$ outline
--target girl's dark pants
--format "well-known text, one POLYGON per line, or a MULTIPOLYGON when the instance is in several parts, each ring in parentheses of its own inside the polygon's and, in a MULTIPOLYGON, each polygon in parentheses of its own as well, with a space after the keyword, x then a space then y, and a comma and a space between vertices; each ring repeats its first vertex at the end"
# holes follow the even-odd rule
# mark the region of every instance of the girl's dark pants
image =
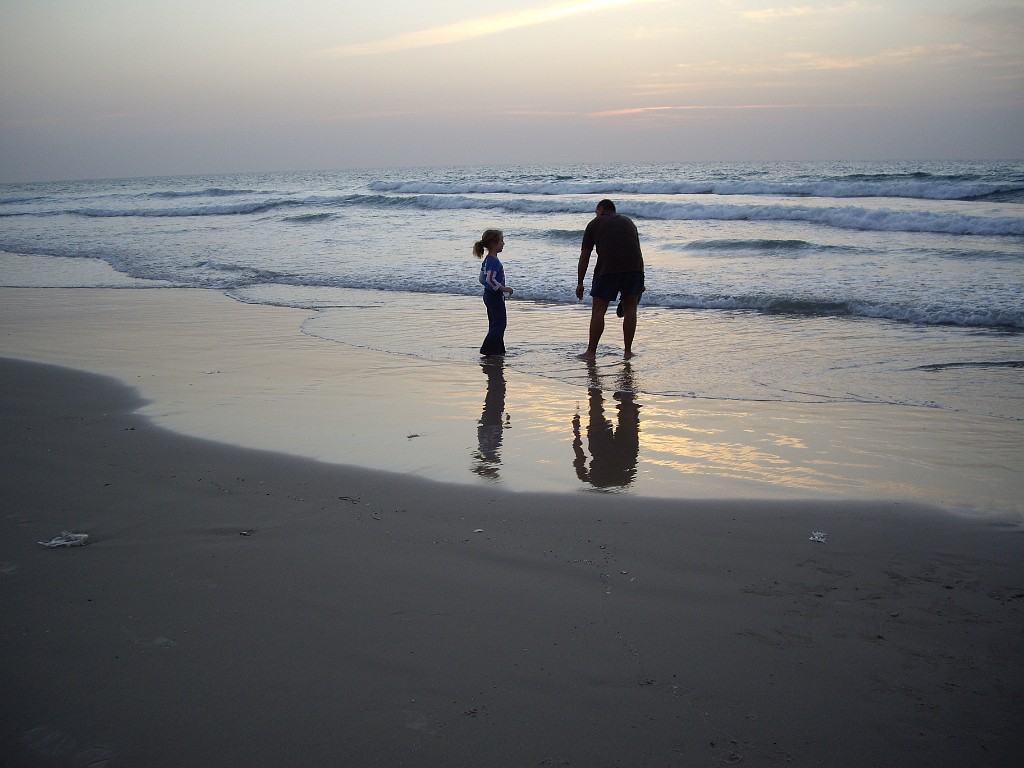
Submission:
POLYGON ((503 293, 499 291, 484 290, 483 298, 487 311, 489 328, 480 350, 480 355, 505 355, 505 347, 503 339, 507 324, 507 316, 503 293))

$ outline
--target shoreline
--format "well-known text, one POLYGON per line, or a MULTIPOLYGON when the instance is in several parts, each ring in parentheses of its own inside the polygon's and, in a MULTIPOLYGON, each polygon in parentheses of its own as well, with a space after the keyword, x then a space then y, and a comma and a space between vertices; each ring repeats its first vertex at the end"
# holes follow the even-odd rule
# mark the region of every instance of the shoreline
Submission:
POLYGON ((444 482, 521 491, 599 494, 685 499, 889 499, 930 504, 976 516, 1024 518, 1024 456, 1018 423, 920 408, 858 404, 810 404, 710 401, 641 395, 627 398, 543 379, 506 367, 495 371, 473 363, 436 362, 343 345, 303 334, 300 330, 310 311, 241 303, 216 292, 202 289, 0 288, 0 356, 64 366, 112 377, 136 388, 146 402, 139 411, 160 426, 187 435, 329 462, 406 473, 444 482), (495 430, 494 415, 507 420, 495 430))
POLYGON ((1024 615, 1024 572, 1018 527, 949 515, 931 507, 890 502, 650 499, 620 495, 509 493, 495 487, 441 484, 412 476, 335 465, 192 438, 157 428, 138 412, 139 395, 111 379, 33 363, 0 361, 3 475, 0 547, 0 647, 3 651, 0 747, 16 766, 327 765, 517 766, 534 765, 748 764, 994 766, 1010 764, 1024 746, 1018 723, 1024 696, 1024 659, 1019 652, 1024 615), (88 546, 53 550, 38 545, 65 530, 90 533, 88 546), (825 544, 809 540, 816 529, 828 533, 825 544))

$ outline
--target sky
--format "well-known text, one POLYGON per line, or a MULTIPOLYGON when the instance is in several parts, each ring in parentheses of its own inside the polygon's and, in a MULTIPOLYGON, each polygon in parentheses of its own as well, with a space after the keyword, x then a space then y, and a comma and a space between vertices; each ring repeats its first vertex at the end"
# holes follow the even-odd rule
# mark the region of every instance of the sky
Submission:
POLYGON ((1024 159, 1024 0, 438 0, 129 0, 0 0, 0 182, 239 172, 422 166, 611 162, 676 162, 702 160, 1024 159))

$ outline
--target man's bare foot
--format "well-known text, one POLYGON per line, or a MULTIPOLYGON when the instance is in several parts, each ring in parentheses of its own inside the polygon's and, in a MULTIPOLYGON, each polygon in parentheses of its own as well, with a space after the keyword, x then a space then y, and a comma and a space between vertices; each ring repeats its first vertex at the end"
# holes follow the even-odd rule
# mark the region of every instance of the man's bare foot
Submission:
POLYGON ((580 360, 588 361, 592 361, 596 360, 596 353, 585 352, 576 356, 576 358, 580 360))
POLYGON ((635 355, 630 351, 626 351, 623 355, 623 360, 628 360, 632 359, 635 355))

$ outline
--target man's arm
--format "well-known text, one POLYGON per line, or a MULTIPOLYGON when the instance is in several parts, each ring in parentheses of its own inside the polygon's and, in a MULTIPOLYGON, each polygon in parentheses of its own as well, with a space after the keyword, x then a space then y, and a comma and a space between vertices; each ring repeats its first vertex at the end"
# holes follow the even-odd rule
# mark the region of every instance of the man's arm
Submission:
POLYGON ((582 248, 578 265, 578 281, 576 289, 576 295, 578 299, 582 300, 584 293, 584 282, 588 268, 592 250, 592 248, 582 248))

